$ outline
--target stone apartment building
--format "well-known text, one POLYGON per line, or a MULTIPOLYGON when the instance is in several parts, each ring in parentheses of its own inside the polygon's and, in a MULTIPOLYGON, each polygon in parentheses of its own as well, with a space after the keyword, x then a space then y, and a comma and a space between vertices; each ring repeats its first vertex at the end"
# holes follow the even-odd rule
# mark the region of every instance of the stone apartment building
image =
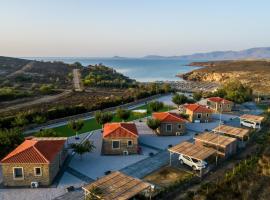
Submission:
POLYGON ((104 125, 103 133, 102 150, 102 154, 107 155, 122 155, 137 154, 139 150, 138 139, 138 132, 135 123, 127 123, 124 122, 120 123, 108 123, 104 125))
POLYGON ((223 98, 217 97, 211 97, 207 99, 207 104, 209 107, 217 112, 231 112, 234 104, 232 101, 227 100, 223 98))
POLYGON ((67 152, 65 148, 66 140, 62 138, 46 139, 42 139, 35 138, 31 139, 27 139, 20 145, 5 157, 1 161, 2 174, 3 178, 3 182, 4 186, 10 186, 21 187, 19 186, 30 187, 34 183, 32 182, 37 182, 39 186, 49 186, 53 181, 60 169, 64 162, 67 155, 67 152))
POLYGON ((152 118, 160 120, 161 124, 158 130, 157 131, 159 136, 172 136, 183 135, 185 132, 185 123, 188 121, 186 120, 176 113, 166 112, 157 112, 152 114, 152 118))
POLYGON ((205 106, 197 104, 186 104, 184 105, 185 113, 190 117, 188 118, 190 122, 195 122, 206 123, 211 121, 212 119, 211 117, 213 110, 210 109, 205 106))

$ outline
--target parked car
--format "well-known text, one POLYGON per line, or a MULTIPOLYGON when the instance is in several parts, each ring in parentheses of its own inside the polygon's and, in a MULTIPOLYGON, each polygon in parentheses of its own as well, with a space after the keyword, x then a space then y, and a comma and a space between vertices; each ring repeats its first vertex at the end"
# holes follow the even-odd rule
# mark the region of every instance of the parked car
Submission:
POLYGON ((191 167, 192 167, 193 170, 200 170, 206 168, 207 164, 207 162, 199 160, 194 159, 188 156, 187 156, 180 154, 179 156, 179 160, 181 164, 185 164, 191 167))
POLYGON ((260 127, 259 123, 250 122, 245 120, 244 120, 240 122, 241 126, 245 126, 250 128, 259 129, 260 127))

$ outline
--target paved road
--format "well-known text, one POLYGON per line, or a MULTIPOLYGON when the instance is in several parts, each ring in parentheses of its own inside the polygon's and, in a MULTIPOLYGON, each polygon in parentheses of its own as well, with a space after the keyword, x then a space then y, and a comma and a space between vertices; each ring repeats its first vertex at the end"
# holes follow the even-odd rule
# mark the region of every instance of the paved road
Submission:
POLYGON ((81 92, 82 91, 83 91, 81 83, 81 77, 80 70, 78 69, 73 69, 73 82, 75 91, 81 92))
MULTIPOLYGON (((147 98, 137 102, 133 102, 128 104, 117 106, 112 108, 104 109, 104 111, 106 110, 114 112, 117 108, 122 107, 131 110, 140 106, 145 105, 146 102, 149 101, 157 99, 158 100, 167 97, 166 99, 172 96, 171 95, 170 93, 169 95, 163 96, 158 95, 158 96, 147 98)), ((26 134, 26 135, 37 132, 41 129, 48 129, 63 126, 67 124, 70 119, 66 118, 62 118, 64 119, 60 119, 61 121, 49 124, 38 126, 39 127, 30 128, 23 133, 26 134)), ((79 119, 88 120, 94 118, 94 115, 95 111, 92 112, 84 113, 80 115, 72 116, 71 115, 72 119, 79 119)))
POLYGON ((156 154, 152 157, 150 157, 135 163, 124 168, 120 170, 122 172, 130 176, 132 176, 138 178, 142 178, 151 173, 168 164, 169 164, 169 152, 166 150, 164 150, 156 154))

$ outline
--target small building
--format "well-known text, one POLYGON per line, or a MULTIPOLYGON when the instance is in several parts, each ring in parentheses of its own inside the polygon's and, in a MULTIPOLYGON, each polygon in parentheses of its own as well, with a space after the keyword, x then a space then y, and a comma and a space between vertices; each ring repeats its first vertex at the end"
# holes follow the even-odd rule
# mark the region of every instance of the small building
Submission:
POLYGON ((207 104, 209 107, 217 112, 231 112, 234 104, 232 101, 227 100, 223 98, 217 97, 211 97, 207 99, 207 104))
POLYGON ((137 194, 143 194, 151 199, 151 195, 152 189, 151 184, 148 183, 136 178, 127 175, 121 172, 117 171, 116 171, 99 179, 94 182, 84 186, 82 188, 84 191, 85 195, 85 199, 92 199, 115 200, 126 200, 135 198, 137 194))
POLYGON ((246 142, 249 138, 250 130, 245 128, 241 128, 235 127, 224 125, 220 125, 213 129, 213 132, 223 134, 223 135, 235 138, 238 140, 238 147, 244 147, 245 145, 245 140, 246 142))
POLYGON ((152 116, 155 120, 156 119, 160 120, 161 123, 159 128, 158 130, 158 134, 162 136, 174 136, 181 135, 185 133, 185 126, 186 120, 176 113, 166 112, 155 112, 157 113, 153 113, 152 116))
POLYGON ((206 123, 211 121, 211 116, 213 111, 205 106, 198 104, 185 104, 184 106, 186 115, 189 115, 189 121, 191 122, 195 122, 206 123))
POLYGON ((237 149, 237 139, 230 137, 217 134, 213 133, 205 132, 203 133, 198 135, 194 137, 196 146, 197 145, 199 145, 215 149, 217 152, 219 156, 226 158, 236 153, 237 149))
POLYGON ((102 154, 107 155, 120 155, 137 154, 139 150, 138 139, 138 132, 135 123, 130 123, 122 122, 120 123, 108 123, 104 125, 103 133, 102 154))
POLYGON ((22 186, 32 187, 43 186, 47 186, 51 184, 58 173, 65 160, 67 156, 67 151, 65 147, 66 139, 60 138, 42 139, 34 138, 29 140, 27 139, 10 153, 5 157, 1 160, 3 183, 6 186, 13 186, 17 187, 22 186))
POLYGON ((253 115, 247 114, 243 114, 245 115, 240 116, 240 124, 243 125, 241 124, 245 124, 247 123, 249 127, 257 128, 260 129, 261 127, 261 123, 263 122, 264 118, 263 116, 253 115))

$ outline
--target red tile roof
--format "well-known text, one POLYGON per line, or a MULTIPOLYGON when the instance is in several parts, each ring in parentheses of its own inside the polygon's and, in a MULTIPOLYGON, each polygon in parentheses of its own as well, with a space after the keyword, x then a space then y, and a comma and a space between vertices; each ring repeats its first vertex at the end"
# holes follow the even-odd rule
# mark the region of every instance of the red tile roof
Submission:
POLYGON ((220 97, 211 97, 207 99, 210 101, 220 103, 221 102, 226 104, 227 103, 231 103, 233 102, 220 97))
POLYGON ((26 140, 4 158, 1 161, 1 163, 48 163, 52 162, 55 157, 63 147, 66 141, 67 140, 26 140))
POLYGON ((155 112, 157 113, 153 113, 152 116, 152 117, 161 121, 162 122, 186 122, 186 120, 179 115, 175 113, 167 112, 155 112))
POLYGON ((213 111, 205 106, 197 104, 187 104, 183 106, 185 107, 185 108, 196 113, 196 112, 201 113, 210 113, 213 111))
POLYGON ((116 138, 121 137, 138 137, 138 132, 135 124, 133 123, 127 123, 123 122, 121 123, 108 123, 104 125, 103 133, 103 137, 112 137, 116 138))

